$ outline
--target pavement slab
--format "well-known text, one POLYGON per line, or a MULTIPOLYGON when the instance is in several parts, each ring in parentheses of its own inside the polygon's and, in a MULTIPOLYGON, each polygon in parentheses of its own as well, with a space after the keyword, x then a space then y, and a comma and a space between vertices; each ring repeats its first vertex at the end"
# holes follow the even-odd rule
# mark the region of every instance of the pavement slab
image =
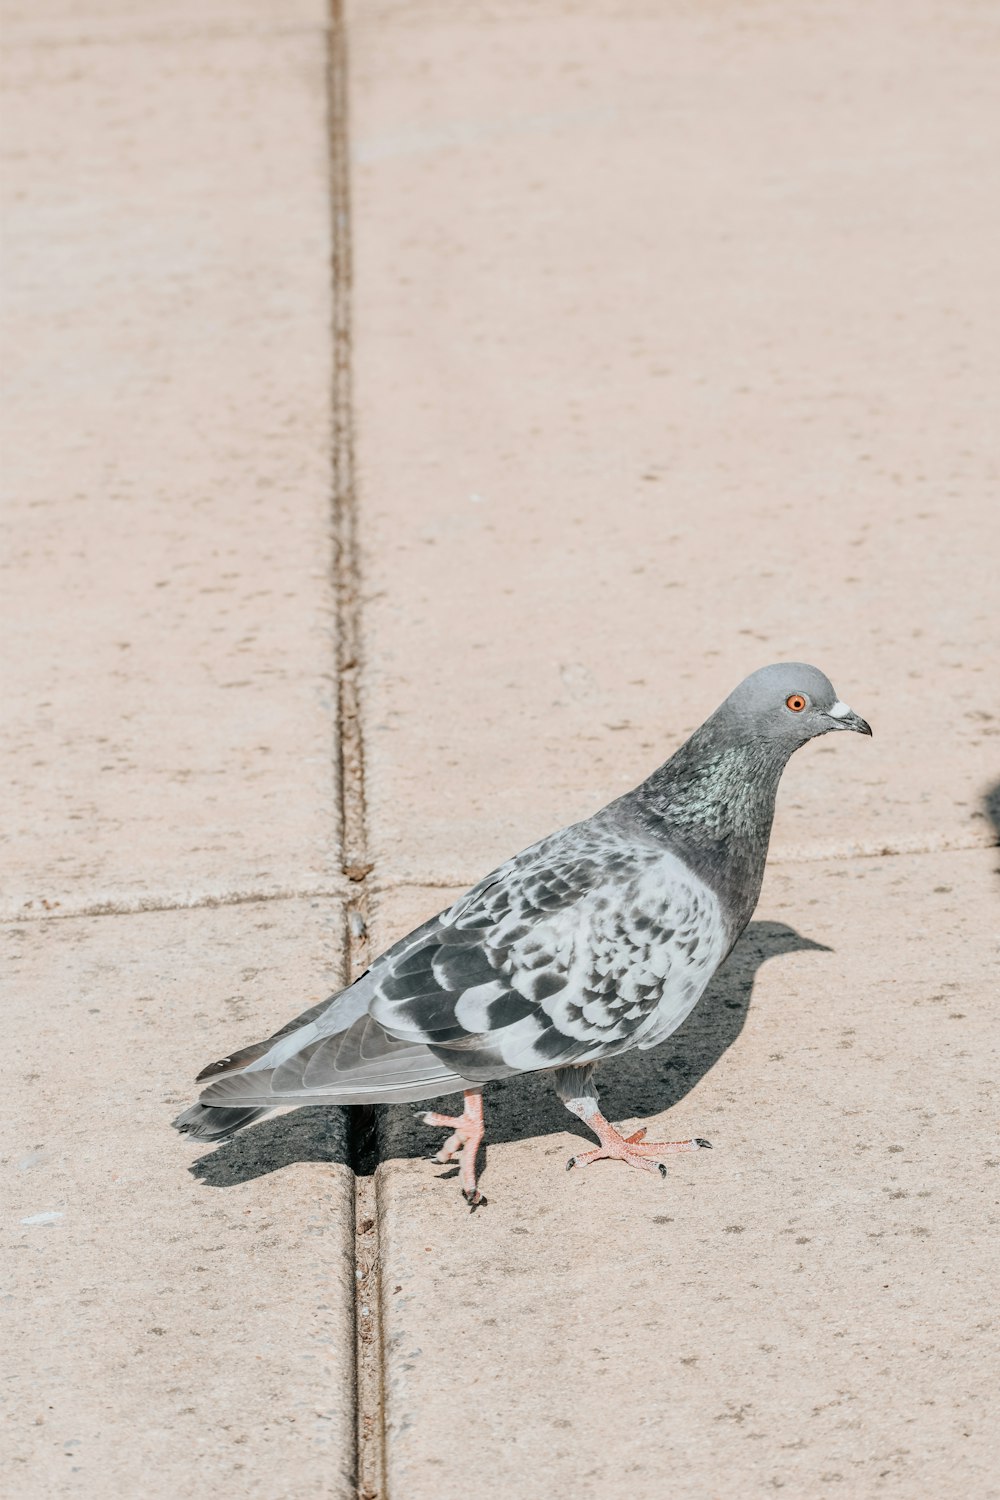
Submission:
POLYGON ((162 22, 158 36, 37 45, 13 24, 5 36, 4 540, 0 594, 3 623, 4 776, 13 789, 3 839, 17 854, 3 882, 6 913, 172 903, 231 894, 326 890, 339 872, 330 493, 331 398, 330 257, 325 37, 319 29, 266 37, 172 32, 169 6, 144 11, 162 22))
POLYGON ((354 1188, 342 1111, 327 1108, 269 1117, 215 1151, 180 1139, 169 1122, 195 1095, 194 1075, 215 1056, 267 1035, 335 990, 346 978, 341 887, 331 491, 332 384, 327 13, 317 5, 64 3, 5 6, 4 540, 2 559, 4 778, 10 787, 2 902, 10 1066, 4 1101, 5 1470, 19 1495, 158 1496, 220 1490, 263 1499, 356 1495, 354 1188))
MULTIPOLYGON (((567 1173, 565 1164, 584 1136, 541 1075, 487 1086, 486 1208, 470 1216, 451 1181, 425 1159, 440 1133, 414 1123, 412 1108, 386 1112, 379 1183, 389 1500, 442 1500, 561 1494, 722 1500, 783 1490, 795 1496, 997 1495, 991 1409, 1000 1342, 989 1290, 1000 1272, 1000 1162, 996 1139, 998 1050, 995 996, 997 871, 995 850, 771 866, 756 918, 727 966, 681 1030, 659 1050, 605 1064, 598 1077, 607 1114, 666 1140, 704 1134, 715 1149, 673 1159, 665 1184, 607 1162, 567 1173)), ((422 890, 382 897, 376 922, 380 947, 437 909, 442 892, 422 890)))
POLYGON ((162 1498, 223 1491, 243 1497, 354 1497, 353 1188, 341 1112, 327 1108, 269 1117, 215 1151, 175 1135, 168 1123, 195 1096, 193 1077, 215 1055, 268 1034, 342 983, 342 912, 332 903, 268 902, 223 909, 18 923, 1 929, 12 993, 29 1001, 7 1020, 8 1062, 3 1125, 6 1458, 11 1494, 162 1498))
POLYGON ((875 727, 875 745, 804 757, 789 770, 775 848, 812 856, 987 843, 981 794, 997 778, 996 475, 1000 453, 992 392, 1000 318, 1000 213, 983 189, 1000 146, 994 84, 1000 53, 1000 13, 973 1, 842 5, 726 0, 712 6, 538 1, 510 4, 350 4, 357 467, 366 606, 365 725, 372 853, 385 882, 464 884, 514 850, 637 783, 752 669, 773 659, 814 660, 875 727), (864 790, 862 812, 842 817, 849 777, 864 790))

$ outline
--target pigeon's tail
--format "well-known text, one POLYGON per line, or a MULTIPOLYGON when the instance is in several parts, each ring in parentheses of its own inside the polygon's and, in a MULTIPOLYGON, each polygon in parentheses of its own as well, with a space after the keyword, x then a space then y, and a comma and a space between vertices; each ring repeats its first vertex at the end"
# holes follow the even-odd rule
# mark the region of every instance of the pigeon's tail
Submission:
POLYGON ((428 1099, 474 1086, 434 1055, 424 1043, 402 1040, 390 1034, 366 1012, 372 986, 366 975, 332 999, 313 1020, 212 1063, 198 1078, 207 1084, 198 1101, 173 1121, 175 1128, 199 1140, 218 1143, 272 1109, 307 1104, 348 1105, 428 1099))
POLYGON ((236 1132, 269 1111, 265 1108, 232 1108, 210 1107, 196 1103, 176 1118, 172 1123, 177 1130, 196 1139, 217 1144, 229 1138, 236 1132))

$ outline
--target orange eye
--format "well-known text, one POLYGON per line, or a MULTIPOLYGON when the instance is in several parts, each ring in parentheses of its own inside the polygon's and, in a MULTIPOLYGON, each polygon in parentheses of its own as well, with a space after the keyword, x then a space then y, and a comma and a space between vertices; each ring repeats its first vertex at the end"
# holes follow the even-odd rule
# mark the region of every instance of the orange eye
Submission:
POLYGON ((786 700, 786 707, 793 712, 798 713, 803 711, 806 706, 806 700, 804 696, 800 694, 792 694, 786 700))

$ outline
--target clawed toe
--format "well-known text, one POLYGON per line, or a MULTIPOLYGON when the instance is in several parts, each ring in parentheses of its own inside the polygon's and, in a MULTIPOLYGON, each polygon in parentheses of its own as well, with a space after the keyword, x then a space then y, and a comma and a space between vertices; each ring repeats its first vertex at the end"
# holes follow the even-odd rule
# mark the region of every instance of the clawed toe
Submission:
POLYGON ((448 1163, 454 1161, 467 1144, 467 1138, 464 1132, 456 1129, 438 1148, 433 1158, 438 1163, 448 1163))
POLYGON ((419 1122, 430 1126, 460 1128, 463 1123, 462 1117, 450 1117, 434 1112, 427 1111, 423 1112, 416 1112, 415 1117, 419 1122))
POLYGON ((476 1180, 476 1164, 483 1133, 482 1105, 481 1096, 477 1091, 467 1091, 465 1097, 465 1109, 461 1117, 448 1116, 432 1111, 416 1111, 416 1118, 426 1125, 447 1128, 452 1132, 433 1153, 432 1160, 439 1165, 455 1165, 460 1178, 462 1195, 472 1211, 485 1204, 486 1200, 479 1191, 476 1180))
POLYGON ((643 1139, 645 1132, 629 1136, 624 1143, 628 1149, 628 1154, 643 1157, 654 1157, 691 1152, 704 1147, 710 1147, 710 1143, 699 1138, 672 1142, 650 1142, 643 1139))
POLYGON ((619 1160, 638 1169, 650 1172, 658 1172, 664 1178, 667 1174, 666 1166, 635 1150, 629 1148, 623 1143, 622 1147, 599 1148, 573 1156, 567 1161, 567 1171, 577 1166, 585 1166, 600 1160, 619 1160))
POLYGON ((703 1148, 710 1148, 710 1143, 702 1138, 670 1142, 651 1142, 646 1139, 647 1127, 641 1127, 627 1136, 623 1136, 602 1116, 591 1114, 587 1122, 601 1140, 599 1147, 571 1156, 567 1163, 567 1171, 600 1160, 619 1160, 641 1170, 658 1173, 662 1179, 667 1177, 667 1168, 664 1162, 657 1160, 660 1156, 693 1151, 703 1148))

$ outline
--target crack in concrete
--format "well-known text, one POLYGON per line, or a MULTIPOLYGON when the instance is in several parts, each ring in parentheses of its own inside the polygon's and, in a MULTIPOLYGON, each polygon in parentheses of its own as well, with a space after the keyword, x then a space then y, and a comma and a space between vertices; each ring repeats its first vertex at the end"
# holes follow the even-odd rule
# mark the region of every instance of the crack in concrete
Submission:
MULTIPOLYGON (((980 838, 956 839, 943 838, 927 841, 915 841, 912 845, 902 841, 799 851, 779 850, 768 856, 768 867, 813 863, 835 863, 861 859, 933 855, 967 852, 1000 847, 1000 840, 988 836, 980 838)), ((467 874, 385 877, 374 876, 366 885, 370 896, 379 896, 404 889, 451 890, 465 891, 482 879, 485 872, 481 870, 471 877, 467 874)))
MULTIPOLYGON (((363 641, 353 435, 350 203, 347 43, 342 0, 331 0, 328 36, 328 87, 332 261, 333 583, 337 621, 337 654, 340 833, 342 872, 348 884, 345 906, 345 941, 349 981, 365 971, 369 962, 369 876, 374 868, 368 849, 365 786, 365 765, 359 693, 363 641)), ((380 1500, 384 1493, 384 1379, 381 1322, 381 1270, 375 1177, 378 1161, 374 1111, 356 1108, 347 1110, 349 1159, 354 1174, 355 1322, 355 1478, 358 1500, 380 1500)))
MULTIPOLYGON (((372 869, 362 864, 370 872, 357 880, 346 871, 343 877, 305 886, 240 888, 227 891, 172 896, 165 894, 101 898, 76 904, 39 897, 0 912, 0 926, 19 925, 37 922, 201 909, 280 901, 336 899, 347 903, 353 972, 361 972, 368 962, 367 909, 372 897, 406 889, 465 890, 482 875, 429 876, 422 878, 379 879, 372 869)), ((989 838, 939 841, 892 845, 862 846, 845 849, 778 853, 770 855, 769 866, 914 856, 969 852, 1000 847, 996 839, 989 838)))
POLYGON ((279 901, 333 899, 348 900, 351 883, 338 879, 305 886, 270 886, 239 888, 234 890, 173 895, 163 894, 98 898, 76 904, 48 898, 33 898, 18 908, 0 912, 0 925, 24 924, 33 922, 206 909, 279 901))
POLYGON ((97 18, 86 20, 15 23, 6 29, 4 50, 21 52, 67 48, 143 45, 163 45, 220 41, 240 41, 247 37, 258 38, 310 36, 321 37, 327 35, 327 28, 319 24, 304 22, 277 23, 251 20, 244 16, 237 19, 202 17, 196 22, 179 16, 173 24, 163 25, 162 21, 129 25, 116 18, 103 22, 97 18))

